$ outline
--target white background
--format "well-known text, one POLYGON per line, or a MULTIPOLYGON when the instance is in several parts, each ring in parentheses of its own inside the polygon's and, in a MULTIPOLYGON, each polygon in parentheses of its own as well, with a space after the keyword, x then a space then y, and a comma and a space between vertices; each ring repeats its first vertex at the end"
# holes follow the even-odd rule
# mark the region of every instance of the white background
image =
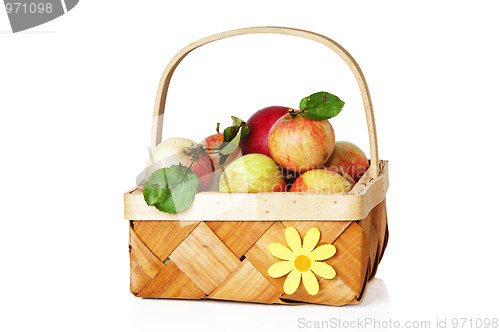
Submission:
MULTIPOLYGON (((5 11, 0 10, 0 129, 2 190, 1 195, 1 266, 0 279, 2 310, 0 325, 4 331, 147 331, 203 330, 210 331, 300 331, 299 318, 308 321, 374 319, 385 321, 430 321, 434 327, 437 319, 446 319, 450 329, 453 317, 475 318, 500 318, 498 272, 499 196, 499 94, 500 57, 498 12, 500 8, 494 1, 350 1, 255 1, 242 3, 231 1, 142 1, 81 1, 71 12, 51 22, 22 33, 12 35, 5 11), (159 79, 169 60, 184 46, 207 35, 232 29, 260 25, 288 26, 314 31, 333 38, 351 53, 362 68, 371 91, 376 118, 381 159, 389 160, 391 183, 387 197, 390 233, 389 245, 375 280, 369 284, 362 304, 337 308, 313 305, 290 307, 204 301, 142 300, 129 294, 128 223, 123 218, 123 193, 132 188, 146 161, 154 99, 159 79)), ((214 132, 216 121, 228 126, 230 114, 246 118, 262 107, 273 105, 297 107, 301 98, 320 90, 331 91, 347 103, 342 113, 332 121, 338 139, 355 142, 368 154, 368 141, 361 100, 354 78, 342 60, 321 44, 288 36, 260 35, 232 38, 203 47, 189 55, 174 74, 167 102, 165 137, 182 136, 198 141, 214 132)))

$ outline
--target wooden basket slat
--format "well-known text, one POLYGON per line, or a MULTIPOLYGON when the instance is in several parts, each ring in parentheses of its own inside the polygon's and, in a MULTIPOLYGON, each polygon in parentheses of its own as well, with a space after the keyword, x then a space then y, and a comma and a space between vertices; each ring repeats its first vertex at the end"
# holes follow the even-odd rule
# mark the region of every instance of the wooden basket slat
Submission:
POLYGON ((316 221, 282 221, 281 223, 287 227, 294 227, 298 230, 300 235, 303 240, 305 235, 310 228, 315 227, 320 230, 320 238, 319 243, 333 243, 352 222, 353 221, 338 221, 334 222, 316 221))
POLYGON ((227 278, 238 266, 240 261, 209 228, 205 223, 200 223, 180 245, 173 251, 169 257, 195 284, 207 294, 209 294, 227 278))
POLYGON ((138 297, 155 298, 173 298, 196 299, 205 298, 205 293, 198 287, 170 260, 163 268, 137 295, 138 297))
POLYGON ((271 226, 261 237, 245 254, 246 259, 250 261, 255 268, 278 290, 283 291, 283 284, 286 277, 276 278, 272 278, 266 273, 272 264, 282 261, 281 260, 271 255, 268 250, 269 245, 274 242, 286 244, 284 233, 286 228, 281 222, 277 221, 272 224, 271 226))
POLYGON ((326 221, 330 220, 345 221, 360 220, 365 218, 372 209, 384 200, 389 185, 387 161, 380 161, 380 174, 376 179, 366 178, 366 183, 358 187, 359 192, 351 192, 347 194, 317 194, 288 192, 278 193, 231 193, 203 192, 197 193, 191 206, 183 212, 175 214, 161 212, 152 206, 148 206, 144 200, 142 189, 136 188, 124 194, 125 212, 125 218, 129 220, 154 220, 191 221, 195 220, 214 221, 253 221, 300 220, 319 220, 326 221))
POLYGON ((230 221, 207 221, 206 224, 229 249, 233 252, 236 257, 241 258, 272 224, 274 222, 252 222, 230 221))
POLYGON ((250 262, 248 259, 245 259, 231 275, 208 296, 209 298, 216 299, 250 302, 267 303, 275 303, 280 297, 283 294, 275 288, 250 262))
POLYGON ((381 259, 383 255, 383 250, 386 244, 386 237, 388 237, 387 220, 387 211, 386 202, 385 200, 375 208, 373 212, 373 218, 379 223, 378 227, 379 255, 379 259, 381 259))
POLYGON ((191 232, 201 222, 196 222, 183 225, 179 222, 144 221, 138 220, 133 220, 134 230, 139 237, 155 255, 160 260, 163 262, 171 253, 191 232))
POLYGON ((369 272, 371 272, 377 262, 378 258, 379 250, 379 241, 378 237, 379 235, 378 230, 379 224, 373 217, 373 210, 366 218, 362 220, 358 223, 361 227, 370 245, 368 248, 368 256, 369 260, 368 267, 369 272))
POLYGON ((288 301, 288 300, 281 298, 274 302, 274 304, 295 305, 296 306, 300 305, 304 305, 308 303, 306 302, 288 301))
POLYGON ((129 241, 130 263, 131 278, 130 279, 130 290, 135 295, 160 272, 164 265, 148 248, 136 234, 133 229, 129 226, 129 241))
POLYGON ((343 305, 352 301, 359 295, 353 291, 341 278, 337 277, 333 279, 329 280, 318 277, 320 292, 314 296, 308 294, 304 287, 302 281, 298 289, 294 294, 289 295, 283 294, 282 299, 311 303, 324 304, 338 306, 343 305))
POLYGON ((358 223, 362 228, 370 244, 369 249, 369 256, 370 262, 369 267, 370 275, 370 279, 374 276, 377 266, 380 261, 383 247, 387 221, 385 206, 385 200, 375 207, 369 215, 368 217, 358 223))
POLYGON ((386 202, 385 200, 375 208, 373 212, 373 220, 377 223, 378 233, 378 248, 376 257, 376 261, 374 261, 371 267, 371 271, 370 280, 374 277, 378 268, 380 262, 384 253, 385 248, 387 244, 388 236, 387 211, 386 208, 386 202))
POLYGON ((348 304, 352 304, 359 303, 366 289, 367 284, 370 278, 370 276, 369 265, 366 270, 366 272, 362 288, 361 287, 361 292, 348 304))
POLYGON ((361 226, 354 221, 333 243, 337 250, 336 254, 325 262, 330 265, 336 270, 338 278, 342 279, 345 284, 352 289, 355 293, 359 295, 364 285, 364 281, 368 267, 369 255, 368 257, 369 248, 369 244, 361 226))

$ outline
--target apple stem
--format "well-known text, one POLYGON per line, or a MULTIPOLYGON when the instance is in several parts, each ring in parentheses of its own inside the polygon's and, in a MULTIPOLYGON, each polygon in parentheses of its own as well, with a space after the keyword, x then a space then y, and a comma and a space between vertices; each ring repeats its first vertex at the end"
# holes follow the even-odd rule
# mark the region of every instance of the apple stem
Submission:
POLYGON ((220 132, 219 128, 220 130, 220 123, 218 122, 216 127, 216 131, 218 135, 220 132))
POLYGON ((290 108, 288 111, 288 113, 293 117, 291 118, 295 118, 299 113, 298 111, 293 109, 294 108, 290 108))
POLYGON ((206 151, 210 154, 214 154, 213 153, 221 150, 221 148, 206 148, 205 151, 206 151))
MULTIPOLYGON (((190 150, 193 151, 193 154, 198 153, 194 150, 199 149, 201 150, 208 153, 209 154, 215 154, 219 152, 223 148, 208 148, 208 147, 204 145, 199 145, 201 146, 191 148, 190 150)), ((198 155, 198 157, 200 153, 201 153, 201 151, 200 152, 198 155)))

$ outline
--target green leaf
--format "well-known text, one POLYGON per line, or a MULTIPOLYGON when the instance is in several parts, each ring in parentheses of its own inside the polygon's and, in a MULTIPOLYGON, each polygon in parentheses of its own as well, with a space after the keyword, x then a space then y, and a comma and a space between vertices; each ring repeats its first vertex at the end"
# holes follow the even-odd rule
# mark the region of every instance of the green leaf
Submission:
POLYGON ((244 121, 237 117, 231 116, 233 122, 233 126, 227 127, 224 131, 224 138, 222 143, 220 144, 218 153, 220 157, 219 162, 221 165, 225 163, 229 155, 237 149, 239 145, 241 139, 250 133, 250 129, 244 121))
POLYGON ((240 139, 241 141, 242 131, 238 132, 234 139, 233 139, 227 144, 222 147, 219 153, 222 155, 229 155, 237 149, 239 145, 240 139))
POLYGON ((223 141, 226 142, 230 142, 237 135, 239 127, 236 126, 226 127, 223 133, 224 135, 223 141))
POLYGON ((249 129, 248 125, 244 124, 241 128, 241 139, 242 139, 247 136, 250 132, 250 127, 249 129))
POLYGON ((318 92, 313 94, 308 97, 302 99, 299 106, 302 112, 300 113, 302 117, 313 120, 326 120, 333 117, 337 116, 341 111, 345 103, 336 96, 327 92, 318 92))
POLYGON ((246 126, 247 128, 246 122, 239 118, 234 116, 231 116, 233 122, 232 126, 225 128, 224 133, 223 131, 224 137, 223 142, 230 142, 235 138, 238 133, 240 129, 246 126))
POLYGON ((165 195, 169 195, 170 191, 167 185, 166 168, 161 168, 163 169, 159 169, 152 174, 147 181, 144 186, 143 195, 146 202, 149 206, 153 206, 160 201, 164 199, 165 195))
POLYGON ((198 190, 199 184, 198 176, 187 167, 179 164, 157 170, 152 174, 144 185, 143 194, 146 203, 151 206, 155 206, 158 210, 169 213, 175 213, 184 211, 190 206, 198 190))
POLYGON ((237 117, 233 116, 231 116, 232 120, 233 120, 233 124, 232 126, 236 127, 240 127, 245 124, 245 123, 246 122, 241 119, 237 117))

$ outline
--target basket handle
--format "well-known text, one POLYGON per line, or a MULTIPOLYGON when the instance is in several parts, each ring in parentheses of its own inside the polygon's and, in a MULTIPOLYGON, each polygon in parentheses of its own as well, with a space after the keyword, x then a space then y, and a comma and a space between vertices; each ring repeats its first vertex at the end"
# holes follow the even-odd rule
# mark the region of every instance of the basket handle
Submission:
POLYGON ((229 37, 248 34, 268 33, 289 35, 296 36, 312 40, 320 43, 328 47, 337 53, 347 64, 353 73, 360 89, 364 105, 369 135, 370 145, 370 156, 371 160, 370 171, 370 175, 373 179, 377 178, 379 171, 378 163, 379 165, 377 138, 372 103, 367 84, 364 76, 360 68, 352 56, 341 46, 331 39, 319 34, 312 32, 298 29, 283 27, 251 27, 223 32, 206 37, 199 40, 188 45, 178 52, 166 67, 161 78, 156 97, 151 136, 151 149, 153 150, 162 141, 163 119, 166 98, 169 85, 173 74, 176 68, 179 64, 190 52, 199 47, 211 42, 229 37))

